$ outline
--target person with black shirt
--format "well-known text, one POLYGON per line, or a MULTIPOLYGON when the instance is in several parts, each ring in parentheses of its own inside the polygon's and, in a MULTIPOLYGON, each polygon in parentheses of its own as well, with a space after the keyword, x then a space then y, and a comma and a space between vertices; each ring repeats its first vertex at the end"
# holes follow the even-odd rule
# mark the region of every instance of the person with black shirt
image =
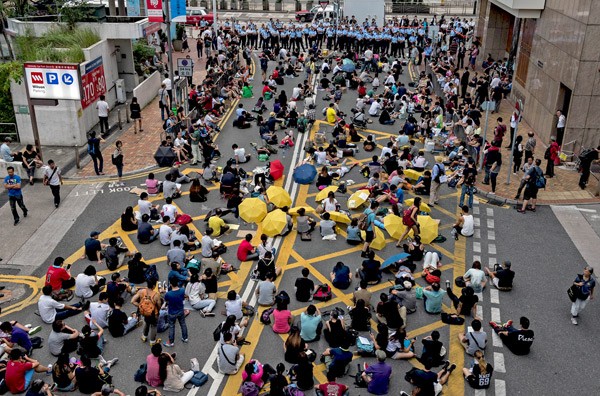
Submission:
POLYGON ((453 304, 456 309, 458 315, 465 315, 463 316, 471 315, 475 318, 477 316, 476 309, 477 304, 479 300, 478 296, 474 294, 474 289, 470 286, 466 286, 461 291, 461 296, 457 297, 453 292, 452 287, 447 287, 446 291, 453 304))
POLYGON ((465 378, 469 384, 473 389, 488 389, 491 383, 491 378, 493 371, 493 367, 484 359, 484 355, 482 351, 477 351, 474 355, 474 362, 473 367, 469 368, 463 368, 463 374, 465 378))
POLYGON ((463 206, 465 195, 469 196, 468 197, 468 205, 471 209, 473 206, 474 186, 476 181, 477 171, 475 167, 475 160, 470 157, 467 161, 467 165, 463 171, 462 178, 460 179, 458 184, 462 184, 460 197, 459 202, 459 207, 463 206))
POLYGON ((284 373, 285 371, 285 366, 283 363, 279 363, 276 367, 276 374, 272 375, 269 380, 270 386, 269 396, 284 396, 288 393, 283 390, 288 385, 288 381, 284 373))
POLYGON ((581 172, 581 176, 579 181, 579 185, 581 189, 585 189, 587 184, 590 173, 591 166, 593 162, 598 162, 600 155, 599 156, 600 149, 600 145, 595 149, 593 149, 580 158, 581 160, 580 166, 581 172))
POLYGON ((114 301, 114 308, 111 314, 108 319, 108 327, 109 331, 113 337, 119 337, 123 336, 129 332, 137 327, 138 321, 137 315, 134 313, 130 318, 120 309, 124 304, 123 298, 119 297, 114 301))
POLYGON ((296 383, 299 389, 303 391, 307 391, 313 388, 314 386, 313 367, 314 369, 313 363, 310 362, 306 353, 300 351, 298 363, 291 368, 292 373, 296 378, 296 383))
POLYGON ((376 253, 372 250, 370 250, 367 255, 368 258, 362 262, 362 268, 357 271, 361 279, 365 280, 371 285, 377 284, 381 281, 382 277, 382 273, 380 269, 381 263, 374 259, 376 253))
POLYGON ((303 302, 307 302, 312 300, 312 295, 315 290, 315 285, 313 281, 308 278, 310 272, 308 268, 302 268, 302 277, 296 279, 294 287, 297 301, 303 302))
POLYGON ((351 318, 351 328, 357 331, 366 331, 370 330, 370 321, 371 315, 363 299, 359 299, 356 303, 356 306, 349 311, 349 314, 351 318))
POLYGON ((103 385, 99 378, 100 374, 100 370, 97 368, 92 366, 90 358, 84 355, 80 359, 80 363, 79 367, 75 370, 75 374, 76 382, 79 388, 79 392, 86 394, 91 394, 100 391, 103 385))
POLYGON ((429 364, 433 367, 436 367, 442 364, 444 358, 441 356, 441 352, 443 345, 443 343, 439 341, 440 334, 437 330, 433 330, 431 335, 423 338, 422 341, 423 346, 422 351, 421 357, 417 360, 423 364, 429 364))
POLYGON ((499 336, 510 351, 517 355, 527 355, 529 352, 534 339, 534 332, 529 329, 530 323, 529 319, 525 317, 520 317, 520 328, 518 329, 512 326, 513 321, 511 319, 503 325, 500 325, 495 322, 490 322, 490 325, 499 336))
POLYGON ((502 267, 496 266, 495 271, 490 271, 487 267, 483 270, 490 278, 493 285, 498 289, 503 291, 507 291, 511 290, 513 285, 513 281, 515 274, 511 269, 511 262, 507 260, 502 263, 502 267))
POLYGON ((131 252, 125 247, 119 246, 117 238, 113 237, 109 239, 109 245, 110 246, 106 247, 104 256, 106 263, 107 268, 112 271, 116 269, 122 265, 126 257, 132 257, 136 252, 131 252))
POLYGON ((138 284, 146 282, 145 276, 146 270, 151 267, 142 261, 142 255, 140 252, 136 252, 133 257, 128 263, 128 279, 130 283, 138 284))
POLYGON ((401 328, 405 326, 404 321, 400 312, 402 308, 404 310, 406 309, 404 307, 400 307, 395 299, 390 299, 386 293, 382 293, 380 296, 380 301, 376 308, 377 317, 378 321, 387 324, 388 327, 392 329, 397 329, 401 328))

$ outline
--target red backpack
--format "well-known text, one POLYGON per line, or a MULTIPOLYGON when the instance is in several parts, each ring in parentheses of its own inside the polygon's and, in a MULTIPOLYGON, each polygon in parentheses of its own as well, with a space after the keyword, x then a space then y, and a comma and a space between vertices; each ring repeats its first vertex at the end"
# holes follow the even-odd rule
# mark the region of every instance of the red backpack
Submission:
POLYGON ((328 284, 325 284, 318 286, 316 291, 312 297, 316 300, 323 301, 327 301, 331 299, 332 297, 332 292, 331 288, 328 284))
POLYGON ((413 221, 411 216, 412 214, 412 207, 409 208, 404 210, 402 220, 403 225, 407 226, 412 225, 413 221))
POLYGON ((175 223, 179 225, 185 225, 191 223, 193 220, 190 215, 186 214, 182 214, 178 216, 177 217, 175 223))

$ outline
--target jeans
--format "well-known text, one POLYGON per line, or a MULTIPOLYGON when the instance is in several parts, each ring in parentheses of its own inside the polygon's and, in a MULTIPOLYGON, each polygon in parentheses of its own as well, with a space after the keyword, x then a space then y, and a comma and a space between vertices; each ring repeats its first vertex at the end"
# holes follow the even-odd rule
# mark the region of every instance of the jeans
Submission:
MULTIPOLYGON (((55 320, 63 320, 70 317, 74 316, 82 312, 82 311, 78 310, 64 309, 57 309, 56 311, 55 320)), ((72 306, 76 308, 81 308, 83 304, 79 303, 72 304, 72 306)))
POLYGON ((525 179, 521 179, 520 184, 517 191, 516 196, 517 197, 519 197, 524 187, 526 186, 527 182, 525 179))
POLYGON ((104 133, 109 131, 108 117, 99 117, 99 121, 101 133, 102 136, 104 133))
POLYGON ((149 336, 150 341, 156 341, 157 329, 157 317, 153 316, 147 316, 149 317, 144 317, 144 325, 143 334, 144 338, 149 336))
POLYGON ((136 328, 138 321, 138 319, 133 317, 129 317, 131 318, 128 318, 128 323, 124 325, 124 335, 136 328))
POLYGON ((119 178, 121 178, 123 174, 123 166, 122 164, 120 165, 115 165, 117 169, 117 173, 119 178))
POLYGON ((214 308, 216 304, 216 301, 211 299, 204 299, 192 305, 192 307, 196 310, 202 310, 206 313, 207 312, 211 312, 214 308))
POLYGON ((55 206, 58 206, 59 205, 61 200, 60 195, 60 184, 58 185, 50 185, 50 187, 52 194, 54 198, 54 202, 55 206))
POLYGON ((589 296, 586 300, 576 299, 576 301, 572 303, 571 312, 572 316, 575 317, 584 309, 587 304, 589 300, 589 296))
POLYGON ((167 106, 163 104, 160 108, 161 116, 161 120, 165 121, 165 112, 168 117, 168 111, 169 111, 167 106))
POLYGON ((179 321, 182 333, 182 339, 188 339, 188 331, 185 319, 185 315, 183 311, 173 314, 168 314, 167 318, 169 325, 169 342, 172 343, 174 342, 175 334, 175 325, 176 321, 179 321))
POLYGON ((95 172, 98 175, 103 172, 103 157, 101 153, 96 153, 98 154, 90 154, 91 158, 92 158, 95 172))
POLYGON ((473 186, 469 186, 465 184, 463 184, 461 189, 461 193, 459 201, 459 206, 463 206, 465 195, 468 195, 468 208, 472 208, 473 204, 474 188, 473 186))
POLYGON ((485 173, 484 180, 484 184, 489 184, 490 180, 490 175, 491 165, 485 165, 484 169, 485 173))
POLYGON ((15 221, 20 220, 16 207, 17 204, 22 209, 24 217, 27 213, 27 209, 23 201, 23 196, 22 194, 19 196, 9 196, 9 200, 11 211, 13 215, 15 221))
POLYGON ((490 172, 490 177, 492 192, 494 192, 495 194, 497 180, 498 172, 490 172))

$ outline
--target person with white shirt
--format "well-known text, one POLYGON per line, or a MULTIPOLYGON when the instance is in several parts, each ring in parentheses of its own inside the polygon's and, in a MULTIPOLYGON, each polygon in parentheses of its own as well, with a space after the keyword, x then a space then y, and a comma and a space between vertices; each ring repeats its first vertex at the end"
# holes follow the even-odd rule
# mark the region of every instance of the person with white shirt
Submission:
POLYGON ((466 286, 471 286, 476 293, 482 292, 486 284, 487 280, 484 272, 481 268, 481 263, 478 261, 474 261, 471 268, 463 275, 465 282, 466 286))
POLYGON ((174 223, 178 215, 178 211, 176 206, 172 204, 172 197, 168 197, 164 200, 167 202, 163 205, 162 210, 162 215, 166 217, 167 216, 168 216, 170 220, 168 224, 170 224, 174 223))
POLYGON ((173 99, 172 82, 170 78, 168 73, 165 73, 165 78, 162 82, 165 86, 169 99, 169 103, 168 108, 174 107, 173 106, 173 99))
POLYGON ((78 274, 75 280, 75 296, 79 297, 83 299, 87 299, 91 298, 94 294, 98 293, 100 289, 105 283, 104 278, 98 278, 95 267, 93 265, 89 265, 84 271, 83 273, 78 274))
POLYGON ((143 215, 146 214, 151 218, 149 219, 155 220, 159 218, 158 213, 159 205, 153 205, 148 199, 148 192, 142 192, 138 201, 139 212, 139 216, 138 220, 140 220, 143 215))
POLYGON ((163 216, 163 224, 160 226, 159 231, 159 237, 160 243, 164 246, 170 246, 171 242, 171 237, 173 233, 173 229, 171 225, 170 224, 170 217, 168 216, 163 216))
POLYGON ((82 303, 78 303, 71 305, 64 304, 57 301, 52 298, 52 285, 47 285, 42 288, 42 292, 43 294, 38 301, 38 312, 43 322, 47 324, 51 324, 56 320, 63 320, 69 317, 74 316, 89 308, 89 301, 83 304, 82 303))
POLYGON ((201 255, 205 258, 209 258, 213 257, 213 252, 218 248, 215 244, 214 239, 210 236, 214 233, 212 228, 207 228, 205 234, 201 240, 201 255))
POLYGON ((292 89, 292 91, 291 100, 294 101, 302 100, 302 93, 303 89, 302 88, 302 84, 298 84, 297 86, 292 89))
POLYGON ((373 104, 372 102, 368 112, 371 116, 377 116, 378 113, 381 109, 382 108, 380 99, 375 100, 377 101, 373 101, 373 104))
POLYGON ((495 88, 500 84, 501 80, 499 76, 495 76, 492 80, 490 84, 490 89, 494 89, 495 88))
POLYGON ((98 297, 98 302, 94 302, 90 304, 89 309, 86 313, 86 318, 90 320, 90 327, 94 330, 98 330, 98 328, 108 328, 108 318, 112 311, 108 303, 108 294, 105 292, 101 292, 98 297))
POLYGON ((101 95, 99 100, 96 104, 96 108, 98 111, 99 122, 100 124, 101 135, 104 135, 109 129, 108 120, 108 116, 110 109, 109 105, 105 100, 105 96, 101 95))
POLYGON ((390 71, 384 82, 384 85, 389 86, 395 84, 395 80, 393 75, 390 71))
POLYGON ((234 152, 234 158, 237 164, 238 163, 245 163, 249 161, 251 157, 251 155, 250 154, 246 154, 244 147, 240 147, 236 144, 232 144, 232 148, 234 152))
POLYGON ((458 217, 456 222, 453 226, 453 228, 451 232, 455 239, 458 240, 459 234, 464 236, 469 237, 473 236, 474 232, 474 222, 473 215, 469 214, 469 208, 466 204, 461 207, 461 213, 458 217))

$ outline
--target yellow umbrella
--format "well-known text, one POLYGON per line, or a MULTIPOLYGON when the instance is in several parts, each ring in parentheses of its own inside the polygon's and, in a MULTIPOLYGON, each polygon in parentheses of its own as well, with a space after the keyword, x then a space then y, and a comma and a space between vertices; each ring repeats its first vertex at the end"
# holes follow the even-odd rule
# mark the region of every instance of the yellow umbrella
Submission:
MULTIPOLYGON (((427 203, 421 202, 419 210, 422 212, 430 213, 431 211, 431 209, 427 203)), ((413 205, 414 205, 414 198, 411 198, 404 201, 405 206, 409 207, 413 205)))
MULTIPOLYGON (((374 240, 370 243, 370 248, 377 250, 382 250, 386 245, 386 239, 384 234, 379 227, 374 226, 373 228, 374 230, 375 236, 374 240)), ((365 231, 361 231, 361 234, 364 240, 366 238, 366 234, 365 231)))
POLYGON ((407 178, 413 180, 417 180, 421 175, 422 177, 423 172, 419 172, 412 169, 406 169, 405 171, 404 169, 404 174, 406 177, 407 178))
POLYGON ((420 233, 421 241, 425 244, 429 244, 438 236, 439 232, 439 220, 434 219, 430 216, 418 216, 418 222, 420 226, 420 233))
POLYGON ((287 219, 285 213, 279 209, 275 209, 267 214, 261 223, 263 232, 270 237, 273 237, 280 234, 283 230, 287 224, 287 219))
POLYGON ((270 186, 266 192, 268 198, 270 202, 274 204, 275 206, 280 208, 286 206, 291 206, 292 202, 291 198, 287 191, 281 187, 277 186, 270 186))
POLYGON ((309 206, 299 206, 289 209, 288 214, 293 215, 291 216, 296 216, 298 215, 298 211, 300 208, 304 208, 306 213, 306 214, 311 213, 315 213, 315 209, 309 206))
MULTIPOLYGON (((392 214, 384 217, 383 222, 386 230, 391 237, 395 239, 399 239, 405 231, 406 227, 403 223, 401 217, 392 214)), ((409 235, 413 232, 410 230, 409 235)))
POLYGON ((330 219, 338 223, 348 224, 348 226, 351 222, 351 219, 345 214, 340 212, 334 211, 330 211, 332 212, 326 212, 330 214, 330 219))
POLYGON ((349 209, 356 209, 358 208, 365 203, 368 199, 370 194, 368 190, 358 190, 353 194, 349 197, 348 202, 347 204, 349 209))
POLYGON ((246 198, 240 203, 239 208, 239 214, 241 218, 245 221, 249 223, 258 223, 264 219, 267 214, 267 207, 266 203, 258 198, 246 198))
POLYGON ((327 198, 329 192, 335 192, 338 190, 338 186, 329 186, 319 192, 316 196, 315 200, 318 202, 320 202, 327 198))

